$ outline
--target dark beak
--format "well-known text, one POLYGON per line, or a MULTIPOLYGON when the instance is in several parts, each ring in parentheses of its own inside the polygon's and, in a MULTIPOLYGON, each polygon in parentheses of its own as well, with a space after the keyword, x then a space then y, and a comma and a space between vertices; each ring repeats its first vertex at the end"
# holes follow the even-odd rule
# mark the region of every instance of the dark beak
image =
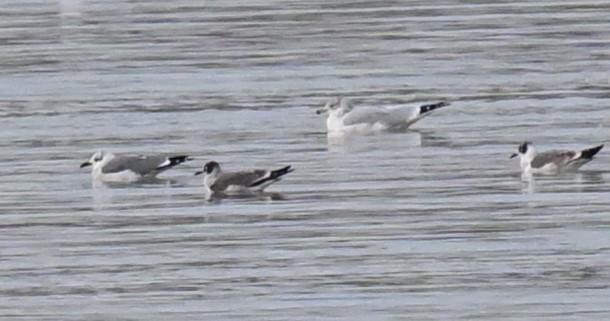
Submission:
POLYGON ((204 171, 198 171, 194 173, 194 176, 196 176, 204 173, 204 171))
POLYGON ((80 165, 80 168, 84 168, 85 167, 90 166, 93 164, 88 161, 83 163, 80 165))
POLYGON ((320 108, 322 109, 317 109, 316 111, 316 115, 319 115, 325 113, 327 110, 324 108, 320 108))
POLYGON ((511 159, 518 156, 518 154, 516 153, 514 153, 508 158, 511 159))

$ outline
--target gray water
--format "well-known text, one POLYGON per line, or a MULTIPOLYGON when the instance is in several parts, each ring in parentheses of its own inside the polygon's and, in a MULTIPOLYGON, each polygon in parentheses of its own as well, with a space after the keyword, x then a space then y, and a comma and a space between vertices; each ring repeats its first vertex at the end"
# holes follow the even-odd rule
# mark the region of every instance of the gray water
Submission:
POLYGON ((528 1, 487 4, 480 1, 232 1, 4 0, 0 10, 0 312, 3 320, 555 320, 598 320, 610 318, 610 157, 605 149, 579 173, 521 181, 518 162, 507 158, 523 140, 534 141, 539 149, 584 147, 609 141, 610 133, 610 1, 528 1), (327 138, 324 118, 313 113, 329 97, 340 94, 352 98, 356 105, 383 106, 450 101, 452 106, 430 116, 405 133, 378 134, 341 140, 327 138), (92 187, 89 171, 77 167, 98 149, 134 154, 187 153, 196 158, 167 172, 155 183, 92 187), (259 197, 205 201, 201 178, 192 174, 212 159, 231 169, 292 165, 296 170, 259 197))

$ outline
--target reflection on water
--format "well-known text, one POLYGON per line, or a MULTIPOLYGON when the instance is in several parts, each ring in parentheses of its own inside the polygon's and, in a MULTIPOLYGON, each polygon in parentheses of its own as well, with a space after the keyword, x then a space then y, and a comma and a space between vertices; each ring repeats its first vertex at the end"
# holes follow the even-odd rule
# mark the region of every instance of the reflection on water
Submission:
POLYGON ((422 135, 416 132, 398 133, 388 133, 380 132, 373 135, 365 135, 365 136, 357 134, 353 135, 330 135, 327 137, 328 149, 330 152, 348 154, 368 151, 372 149, 399 148, 422 146, 422 135), (398 140, 401 141, 396 145, 389 146, 388 141, 388 137, 392 135, 397 135, 391 138, 392 143, 398 140))
POLYGON ((150 187, 150 185, 160 185, 164 186, 177 185, 181 184, 177 180, 169 178, 153 177, 143 177, 138 180, 133 182, 111 181, 104 181, 96 179, 92 179, 92 188, 106 188, 104 187, 113 188, 117 188, 142 187, 150 187))
POLYGON ((266 202, 274 201, 278 201, 287 200, 283 194, 274 192, 261 192, 263 193, 241 194, 219 195, 205 195, 205 199, 212 204, 222 204, 222 200, 239 200, 246 201, 250 200, 261 201, 268 201, 266 202))
POLYGON ((534 176, 530 174, 523 173, 521 177, 522 181, 523 192, 528 193, 585 193, 589 193, 598 191, 600 186, 606 183, 604 177, 605 172, 597 171, 582 171, 571 173, 565 173, 553 176, 534 176))
POLYGON ((603 151, 581 173, 521 180, 518 163, 506 159, 518 142, 529 140, 550 145, 581 145, 610 138, 608 89, 610 5, 601 1, 488 3, 468 1, 425 2, 333 1, 228 1, 7 0, 0 12, 0 127, 2 131, 0 162, 0 315, 17 320, 202 320, 281 320, 344 319, 348 320, 429 319, 609 319, 609 209, 608 154, 603 151), (327 136, 325 119, 314 114, 328 96, 346 95, 366 106, 387 106, 445 99, 453 105, 401 132, 337 138, 327 136), (154 181, 126 185, 104 184, 92 186, 91 175, 77 166, 99 148, 127 154, 186 153, 195 158, 154 181), (211 159, 234 168, 251 168, 290 164, 296 171, 258 196, 206 200, 201 178, 192 175, 211 159))

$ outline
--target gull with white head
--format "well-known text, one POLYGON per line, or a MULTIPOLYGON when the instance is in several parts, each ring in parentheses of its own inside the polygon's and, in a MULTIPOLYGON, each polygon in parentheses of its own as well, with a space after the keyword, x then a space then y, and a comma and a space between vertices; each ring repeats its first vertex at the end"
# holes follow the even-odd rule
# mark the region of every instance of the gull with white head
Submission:
POLYGON ((512 154, 509 158, 520 157, 520 164, 521 168, 525 174, 529 174, 552 175, 560 173, 577 171, 581 167, 592 160, 593 158, 604 146, 604 144, 578 151, 572 150, 552 150, 540 153, 537 153, 531 142, 525 142, 519 145, 517 153, 512 154))
POLYGON ((223 172, 218 162, 212 161, 206 163, 202 171, 196 172, 195 175, 204 174, 204 185, 206 192, 209 196, 233 194, 249 194, 263 191, 268 186, 281 180, 282 176, 293 171, 290 165, 276 170, 264 170, 260 169, 247 171, 231 172, 223 172))
POLYGON ((329 134, 369 133, 383 131, 400 131, 406 129, 423 118, 431 114, 432 111, 449 105, 449 103, 443 102, 418 106, 405 106, 392 108, 374 107, 365 107, 353 108, 352 104, 349 99, 342 97, 332 97, 323 108, 317 110, 316 114, 328 113, 327 122, 327 130, 329 134))
POLYGON ((118 182, 131 182, 147 178, 153 178, 162 172, 182 163, 192 159, 185 155, 173 156, 158 155, 152 156, 131 156, 115 154, 107 152, 99 151, 92 155, 90 159, 79 166, 82 168, 92 165, 92 178, 97 181, 118 182))

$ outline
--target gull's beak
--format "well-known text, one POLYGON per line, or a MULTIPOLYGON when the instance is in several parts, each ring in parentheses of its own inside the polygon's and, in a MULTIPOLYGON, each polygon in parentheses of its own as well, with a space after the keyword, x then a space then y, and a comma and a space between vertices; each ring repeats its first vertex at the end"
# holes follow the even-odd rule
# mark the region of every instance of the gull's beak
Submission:
POLYGON ((80 168, 85 168, 83 167, 91 166, 92 164, 92 163, 88 161, 83 163, 80 165, 80 168))
POLYGON ((514 153, 508 158, 511 159, 518 156, 518 154, 516 153, 514 153))
POLYGON ((202 171, 198 171, 194 173, 194 176, 200 175, 204 173, 203 169, 202 171))
POLYGON ((322 108, 320 108, 316 110, 316 114, 319 115, 325 113, 329 111, 329 105, 327 104, 322 108))

